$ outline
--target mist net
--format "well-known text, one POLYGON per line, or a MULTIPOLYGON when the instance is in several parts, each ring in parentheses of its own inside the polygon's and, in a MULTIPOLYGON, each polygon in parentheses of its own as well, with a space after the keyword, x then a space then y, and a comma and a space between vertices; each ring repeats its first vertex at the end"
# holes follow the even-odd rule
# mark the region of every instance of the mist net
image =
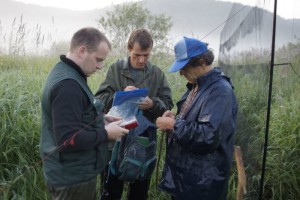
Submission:
MULTIPOLYGON (((295 17, 283 18, 278 11, 285 4, 293 4, 290 13, 300 13, 300 6, 295 6, 298 0, 286 1, 281 1, 277 5, 276 31, 273 32, 274 0, 260 0, 253 6, 247 6, 240 4, 234 4, 221 33, 219 55, 218 62, 224 73, 232 79, 239 106, 237 126, 236 145, 241 146, 246 173, 247 193, 243 196, 248 199, 293 199, 299 197, 299 175, 299 161, 288 154, 293 148, 299 160, 300 150, 299 125, 300 117, 299 95, 295 97, 295 93, 299 93, 299 73, 300 47, 299 43, 300 29, 300 20, 295 17), (275 56, 274 65, 271 64, 272 46, 275 43, 275 56), (261 177, 263 170, 265 174, 263 190, 261 190, 261 177), (267 117, 268 105, 272 105, 270 118, 267 117), (270 84, 272 93, 271 104, 269 104, 270 84), (289 116, 288 109, 294 112, 295 116, 289 116), (263 162, 264 152, 266 152, 266 166, 263 162), (290 177, 286 174, 295 174, 290 177), (272 37, 275 33, 274 43, 272 37), (264 191, 262 198, 260 192, 264 191), (296 105, 290 105, 292 101, 296 105), (266 138, 266 132, 270 136, 266 138), (269 127, 267 121, 271 122, 269 127), (267 148, 265 151, 265 143, 267 148)), ((229 199, 235 199, 237 180, 230 180, 229 199)), ((237 173, 234 167, 232 174, 237 173)))

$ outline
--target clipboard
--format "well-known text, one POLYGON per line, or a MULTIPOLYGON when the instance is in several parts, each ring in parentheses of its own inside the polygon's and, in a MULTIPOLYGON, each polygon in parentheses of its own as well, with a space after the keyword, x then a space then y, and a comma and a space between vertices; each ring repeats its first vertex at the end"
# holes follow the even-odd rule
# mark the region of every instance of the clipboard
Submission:
POLYGON ((144 88, 139 89, 126 91, 119 91, 115 93, 112 105, 113 106, 121 105, 123 103, 129 100, 134 99, 141 97, 146 97, 148 93, 148 89, 144 88))

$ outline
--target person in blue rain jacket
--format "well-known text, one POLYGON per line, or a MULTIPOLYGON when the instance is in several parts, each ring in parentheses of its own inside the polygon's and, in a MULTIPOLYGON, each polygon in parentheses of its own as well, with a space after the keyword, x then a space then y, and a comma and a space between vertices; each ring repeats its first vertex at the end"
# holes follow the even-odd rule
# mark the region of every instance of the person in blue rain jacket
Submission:
POLYGON ((157 127, 162 131, 169 133, 165 164, 161 181, 159 185, 160 189, 170 194, 172 199, 181 200, 226 200, 228 183, 234 148, 234 136, 236 124, 237 104, 230 79, 224 75, 220 69, 212 66, 214 55, 211 49, 207 48, 208 44, 193 38, 185 37, 175 44, 175 55, 176 59, 168 71, 173 72, 179 71, 180 75, 185 77, 187 81, 187 90, 182 97, 177 103, 177 111, 176 115, 170 111, 166 111, 163 116, 158 118, 156 122, 157 127))

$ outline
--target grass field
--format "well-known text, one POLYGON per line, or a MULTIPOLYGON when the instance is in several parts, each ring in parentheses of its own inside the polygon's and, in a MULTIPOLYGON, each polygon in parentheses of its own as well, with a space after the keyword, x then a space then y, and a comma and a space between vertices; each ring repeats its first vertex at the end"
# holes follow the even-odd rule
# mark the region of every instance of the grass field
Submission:
MULTIPOLYGON (((40 98, 42 86, 51 67, 58 61, 58 57, 38 57, 28 56, 24 57, 5 55, 0 55, 0 137, 0 199, 6 200, 17 199, 29 200, 36 199, 49 199, 45 186, 41 170, 41 161, 38 150, 41 122, 40 98)), ((293 69, 288 66, 275 68, 270 128, 269 148, 267 160, 267 166, 264 189, 264 199, 287 199, 294 200, 299 199, 300 194, 300 93, 299 75, 300 73, 299 54, 292 61, 293 69)), ((262 151, 261 147, 264 138, 266 110, 267 82, 262 78, 252 79, 263 74, 255 72, 255 76, 244 73, 236 73, 233 80, 240 110, 240 130, 237 134, 237 144, 241 146, 244 154, 248 186, 248 194, 244 199, 253 199, 257 194, 257 190, 260 178, 262 151)), ((174 103, 178 100, 185 90, 185 80, 176 73, 172 74, 166 72, 171 61, 165 58, 153 58, 155 63, 162 67, 166 74, 172 88, 174 103)), ((156 183, 156 170, 153 175, 148 199, 170 199, 167 195, 157 190, 156 183)), ((233 164, 228 199, 235 199, 237 180, 237 175, 234 161, 233 164)), ((95 92, 104 77, 105 69, 88 79, 91 88, 95 92)), ((162 170, 164 154, 163 154, 158 173, 160 175, 162 170)), ((106 62, 106 67, 115 60, 109 58, 106 62)))

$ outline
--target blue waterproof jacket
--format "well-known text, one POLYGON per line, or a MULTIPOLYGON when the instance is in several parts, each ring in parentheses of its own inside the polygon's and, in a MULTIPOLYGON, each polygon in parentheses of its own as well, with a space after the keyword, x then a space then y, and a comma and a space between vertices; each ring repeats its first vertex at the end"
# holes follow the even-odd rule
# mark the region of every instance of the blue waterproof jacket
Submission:
MULTIPOLYGON (((189 110, 182 116, 177 115, 174 131, 169 137, 165 166, 159 188, 169 193, 178 199, 189 200, 215 200, 226 199, 228 179, 230 174, 234 147, 234 134, 236 123, 237 105, 235 96, 229 78, 223 75, 219 69, 216 68, 205 75, 197 79, 199 90, 196 95, 189 110)), ((188 90, 177 104, 178 110, 178 114, 191 89, 192 85, 187 83, 188 90)))

